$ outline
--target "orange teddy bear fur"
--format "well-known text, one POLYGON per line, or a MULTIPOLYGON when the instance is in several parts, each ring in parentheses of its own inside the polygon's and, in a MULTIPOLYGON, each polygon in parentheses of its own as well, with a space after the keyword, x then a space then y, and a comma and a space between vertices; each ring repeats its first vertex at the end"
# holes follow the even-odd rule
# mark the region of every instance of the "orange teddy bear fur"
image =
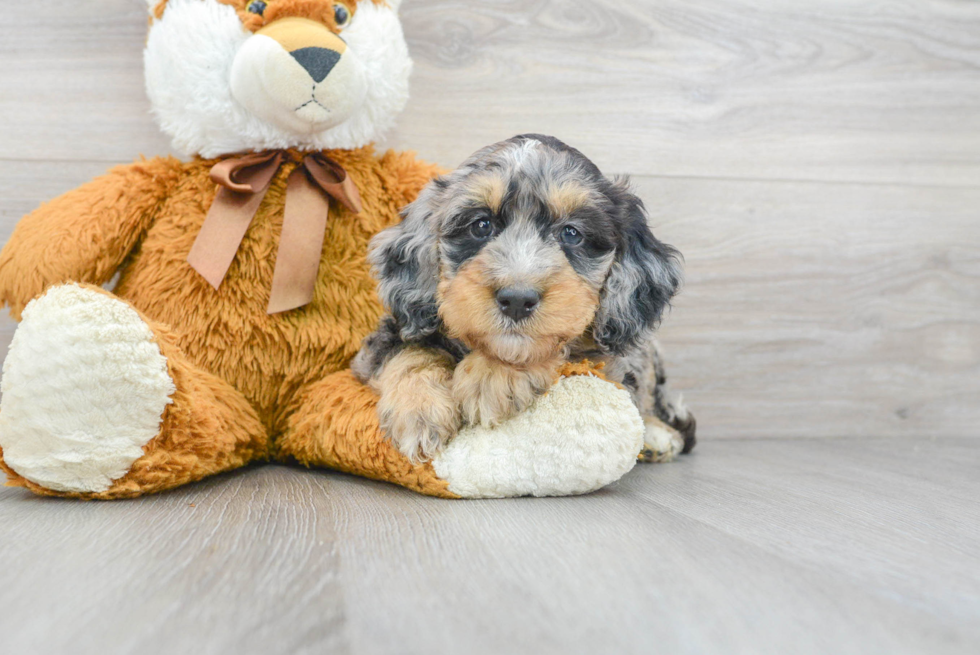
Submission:
POLYGON ((361 192, 363 211, 355 215, 336 202, 331 207, 314 301, 300 311, 266 314, 285 202, 286 181, 302 157, 295 152, 278 172, 220 289, 216 291, 185 261, 217 191, 208 174, 217 160, 158 158, 115 168, 104 176, 39 208, 20 222, 0 256, 0 299, 18 320, 27 303, 53 285, 73 281, 102 286, 121 268, 115 295, 130 304, 151 327, 177 391, 164 414, 160 430, 130 471, 102 493, 55 492, 26 480, 0 460, 12 484, 46 495, 109 499, 161 491, 259 460, 295 461, 394 482, 429 495, 454 497, 428 464, 412 465, 383 438, 375 412, 376 397, 345 370, 364 336, 373 330, 382 312, 365 255, 370 237, 399 220, 399 212, 439 170, 403 152, 376 156, 371 147, 323 152, 344 167, 361 192))

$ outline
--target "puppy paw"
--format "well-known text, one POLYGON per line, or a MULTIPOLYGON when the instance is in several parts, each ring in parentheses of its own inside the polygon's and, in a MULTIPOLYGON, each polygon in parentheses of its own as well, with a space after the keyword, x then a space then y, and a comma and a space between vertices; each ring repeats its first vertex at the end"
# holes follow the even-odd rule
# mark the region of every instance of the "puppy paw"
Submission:
POLYGON ((642 462, 668 462, 674 460, 685 448, 685 439, 678 431, 654 417, 644 417, 644 447, 637 459, 642 462))
POLYGON ((557 379, 557 363, 548 363, 532 367, 517 369, 497 360, 488 359, 480 353, 474 351, 461 361, 454 372, 452 393, 461 411, 462 418, 467 424, 493 427, 529 408, 533 402, 547 391, 557 379))
POLYGON ((461 424, 458 406, 452 395, 452 362, 437 353, 416 349, 403 351, 386 364, 375 385, 380 394, 378 411, 381 427, 400 452, 413 462, 430 460, 457 433, 461 424))
MULTIPOLYGON (((382 427, 399 451, 414 463, 430 460, 437 453, 456 435, 460 426, 459 416, 456 404, 452 400, 447 389, 446 398, 427 398, 424 405, 412 407, 411 394, 402 395, 396 399, 390 399, 386 402, 379 402, 379 412, 382 427)), ((416 397, 415 402, 422 401, 416 397)))

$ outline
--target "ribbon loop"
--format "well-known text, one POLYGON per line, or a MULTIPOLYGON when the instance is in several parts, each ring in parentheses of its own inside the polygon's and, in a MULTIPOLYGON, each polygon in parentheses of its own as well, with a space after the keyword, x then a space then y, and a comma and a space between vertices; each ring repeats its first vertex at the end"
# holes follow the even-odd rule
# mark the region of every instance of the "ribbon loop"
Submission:
POLYGON ((339 164, 319 153, 304 158, 304 166, 312 177, 323 190, 346 207, 353 213, 359 214, 363 209, 358 189, 346 172, 339 164))
POLYGON ((225 160, 215 165, 210 172, 210 177, 213 182, 229 190, 241 193, 257 193, 268 186, 279 169, 283 158, 282 152, 274 152, 247 155, 242 157, 225 160))
MULTIPOLYGON (((267 312, 273 314, 301 307, 312 301, 318 274, 329 209, 329 198, 334 198, 354 213, 360 213, 362 206, 358 190, 342 166, 318 152, 306 157, 288 179, 282 229, 267 312)), ((220 187, 187 260, 216 290, 221 286, 247 231, 286 155, 283 150, 246 155, 221 161, 211 169, 210 177, 220 187)))

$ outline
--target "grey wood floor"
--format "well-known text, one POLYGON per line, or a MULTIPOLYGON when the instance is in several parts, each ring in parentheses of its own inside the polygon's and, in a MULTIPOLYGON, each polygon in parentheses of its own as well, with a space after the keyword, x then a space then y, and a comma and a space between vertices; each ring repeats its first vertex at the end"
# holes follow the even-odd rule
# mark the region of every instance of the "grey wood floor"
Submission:
MULTIPOLYGON (((518 653, 912 653, 980 653, 980 3, 960 0, 520 0, 406 0, 401 14, 416 63, 412 100, 387 143, 451 167, 482 145, 522 132, 550 132, 583 149, 608 173, 630 173, 649 207, 655 232, 686 255, 687 285, 661 331, 673 380, 698 415, 702 442, 694 456, 668 466, 638 468, 614 487, 584 498, 457 503, 421 498, 395 488, 331 473, 269 467, 244 471, 153 498, 114 504, 58 502, 0 489, 0 653, 201 652, 518 653)), ((146 30, 145 0, 5 0, 0 39, 0 243, 25 212, 116 164, 170 151, 153 122, 143 90, 141 52, 146 30)), ((15 326, 1 319, 0 357, 15 326)))
POLYGON ((395 487, 326 472, 267 467, 244 471, 167 494, 130 502, 85 504, 43 499, 10 489, 0 491, 0 629, 5 653, 595 653, 977 653, 980 648, 980 452, 976 439, 715 440, 676 464, 639 467, 618 483, 592 496, 552 500, 446 501, 421 497, 395 487))

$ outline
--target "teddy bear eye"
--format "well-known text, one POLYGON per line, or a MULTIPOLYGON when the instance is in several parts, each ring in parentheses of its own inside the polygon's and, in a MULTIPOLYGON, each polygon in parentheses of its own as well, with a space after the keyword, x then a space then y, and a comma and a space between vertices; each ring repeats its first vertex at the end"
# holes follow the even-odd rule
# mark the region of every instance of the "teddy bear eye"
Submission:
POLYGON ((350 12, 346 6, 340 3, 334 5, 335 22, 338 28, 342 28, 346 26, 350 20, 351 17, 350 12))
POLYGON ((267 7, 267 3, 261 0, 256 0, 247 5, 247 11, 254 14, 261 16, 263 15, 267 7))

